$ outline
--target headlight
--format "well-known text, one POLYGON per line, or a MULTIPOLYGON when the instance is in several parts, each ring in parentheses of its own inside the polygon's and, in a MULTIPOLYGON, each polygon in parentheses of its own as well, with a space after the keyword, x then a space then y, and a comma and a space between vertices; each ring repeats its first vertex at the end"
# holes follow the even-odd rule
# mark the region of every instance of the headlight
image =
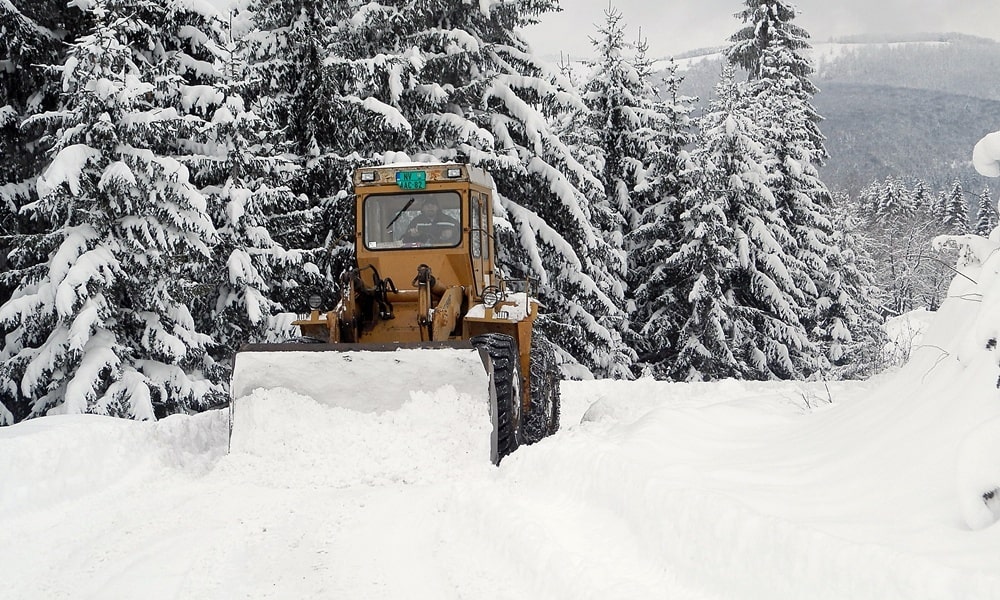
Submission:
POLYGON ((484 306, 488 308, 495 306, 500 299, 499 289, 494 286, 486 287, 483 292, 482 299, 484 306))
POLYGON ((311 295, 308 299, 308 305, 311 310, 318 310, 322 303, 322 298, 318 295, 311 295))

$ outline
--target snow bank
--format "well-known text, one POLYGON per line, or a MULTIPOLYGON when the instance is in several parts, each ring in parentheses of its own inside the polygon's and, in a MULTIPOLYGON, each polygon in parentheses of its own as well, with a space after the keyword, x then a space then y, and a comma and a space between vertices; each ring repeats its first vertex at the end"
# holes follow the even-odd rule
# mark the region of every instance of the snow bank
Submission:
MULTIPOLYGON (((949 289, 948 294, 924 340, 924 346, 908 367, 910 371, 920 370, 923 374, 922 380, 931 379, 939 395, 936 400, 948 411, 946 423, 965 415, 960 429, 954 432, 962 448, 955 458, 962 516, 970 528, 979 529, 995 523, 1000 517, 995 490, 1000 490, 1000 445, 988 440, 1000 438, 1000 309, 1000 245, 995 234, 989 240, 976 236, 964 236, 952 239, 966 246, 967 265, 962 268, 962 276, 956 276, 949 289)), ((922 397, 928 397, 930 392, 922 390, 922 397)))
POLYGON ((888 364, 901 364, 908 360, 914 347, 920 347, 923 336, 933 319, 935 313, 922 308, 888 319, 884 325, 884 329, 888 339, 883 351, 888 364))
POLYGON ((973 430, 966 435, 959 449, 957 476, 959 500, 965 522, 973 529, 982 529, 990 526, 1000 520, 1000 419, 992 419, 973 430))
MULTIPOLYGON (((1000 551, 1000 530, 974 540, 960 523, 953 486, 958 442, 982 414, 982 406, 953 410, 962 392, 943 400, 939 388, 920 395, 912 390, 927 385, 909 374, 912 389, 900 390, 899 379, 875 392, 843 383, 830 388, 835 403, 810 412, 796 401, 797 392, 778 384, 729 382, 699 386, 650 382, 567 382, 563 395, 585 394, 592 402, 580 426, 508 458, 500 467, 504 481, 515 482, 521 502, 525 491, 566 515, 575 515, 590 533, 558 538, 561 552, 524 557, 552 579, 556 590, 585 581, 578 597, 601 598, 656 597, 660 589, 700 590, 690 597, 860 599, 1000 598, 1000 580, 991 564, 1000 551), (622 564, 611 563, 607 573, 591 553, 602 542, 621 549, 622 564), (617 573, 636 573, 644 574, 629 578, 630 587, 616 588, 617 573), (677 570, 676 576, 655 567, 665 565, 677 570), (628 554, 633 547, 643 548, 640 555, 628 554)), ((481 536, 500 536, 509 547, 533 547, 532 532, 502 530, 487 523, 474 532, 481 536)), ((490 507, 476 507, 461 526, 476 522, 475 513, 490 507)))
POLYGON ((194 416, 176 415, 160 421, 142 423, 93 415, 64 415, 32 420, 14 426, 0 428, 0 499, 0 514, 42 509, 63 504, 71 505, 82 497, 115 488, 134 486, 163 476, 164 471, 184 472, 195 475, 205 474, 226 451, 228 433, 227 416, 218 410, 194 416))

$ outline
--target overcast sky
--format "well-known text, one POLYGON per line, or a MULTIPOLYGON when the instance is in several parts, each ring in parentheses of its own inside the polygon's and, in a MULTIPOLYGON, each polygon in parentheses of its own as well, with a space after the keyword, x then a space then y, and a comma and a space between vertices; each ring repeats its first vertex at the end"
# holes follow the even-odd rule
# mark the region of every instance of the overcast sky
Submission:
MULTIPOLYGON (((831 37, 866 33, 961 32, 995 39, 1000 38, 1000 0, 801 0, 794 2, 801 14, 795 21, 809 32, 814 43, 828 41, 831 37)), ((740 0, 614 0, 614 5, 623 15, 630 36, 634 39, 641 23, 643 36, 649 41, 651 57, 663 57, 698 48, 724 45, 729 36, 739 28, 740 22, 733 16, 745 4, 740 0)), ((540 25, 528 29, 524 34, 538 54, 557 57, 563 51, 575 59, 591 55, 590 37, 596 36, 596 25, 604 23, 604 12, 608 7, 608 0, 561 0, 562 12, 544 16, 540 25)))

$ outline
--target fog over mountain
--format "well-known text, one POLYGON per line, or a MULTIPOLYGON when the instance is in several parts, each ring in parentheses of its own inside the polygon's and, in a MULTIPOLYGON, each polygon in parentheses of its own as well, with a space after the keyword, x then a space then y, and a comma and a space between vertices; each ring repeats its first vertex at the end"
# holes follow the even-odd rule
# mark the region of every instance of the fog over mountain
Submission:
MULTIPOLYGON (((909 0, 840 0, 833 2, 818 0, 794 0, 793 4, 800 11, 795 22, 808 31, 816 43, 858 34, 886 33, 896 37, 929 31, 957 31, 982 37, 997 38, 997 25, 1000 21, 1000 4, 993 0, 923 0, 916 2, 909 0)), ((640 35, 648 39, 651 54, 658 56, 673 55, 696 48, 722 45, 740 26, 734 15, 742 8, 742 2, 735 0, 681 0, 667 4, 645 0, 614 0, 613 6, 622 13, 628 26, 626 33, 630 40, 640 35)), ((609 6, 608 0, 561 0, 562 11, 540 15, 540 24, 526 28, 525 35, 537 54, 558 59, 561 53, 578 60, 595 55, 590 39, 596 36, 596 30, 609 6)))
MULTIPOLYGON (((989 182, 971 167, 971 149, 982 136, 1000 126, 1000 78, 987 75, 1000 73, 1000 42, 959 34, 916 34, 905 36, 858 36, 813 45, 813 57, 817 70, 813 80, 821 91, 814 97, 814 105, 825 120, 821 125, 830 157, 820 173, 831 190, 855 193, 871 181, 889 176, 922 178, 935 189, 945 188, 958 178, 969 193, 979 193, 989 182)), ((681 92, 699 97, 701 106, 706 106, 721 72, 720 49, 693 51, 676 59, 685 78, 681 92)))

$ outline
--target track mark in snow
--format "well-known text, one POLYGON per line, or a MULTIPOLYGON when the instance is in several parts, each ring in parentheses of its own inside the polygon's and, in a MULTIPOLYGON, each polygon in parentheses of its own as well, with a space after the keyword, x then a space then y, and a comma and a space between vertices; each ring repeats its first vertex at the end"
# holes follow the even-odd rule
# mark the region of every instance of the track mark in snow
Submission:
MULTIPOLYGON (((465 487, 457 492, 451 520, 447 524, 452 544, 471 539, 478 540, 478 547, 454 558, 461 570, 476 574, 465 582, 487 580, 497 567, 514 574, 524 592, 511 598, 590 599, 601 600, 669 597, 678 600, 708 600, 715 597, 684 587, 673 573, 669 564, 656 560, 621 515, 566 494, 536 489, 503 478, 497 482, 465 487)), ((489 590, 475 588, 459 590, 471 598, 489 590)))

